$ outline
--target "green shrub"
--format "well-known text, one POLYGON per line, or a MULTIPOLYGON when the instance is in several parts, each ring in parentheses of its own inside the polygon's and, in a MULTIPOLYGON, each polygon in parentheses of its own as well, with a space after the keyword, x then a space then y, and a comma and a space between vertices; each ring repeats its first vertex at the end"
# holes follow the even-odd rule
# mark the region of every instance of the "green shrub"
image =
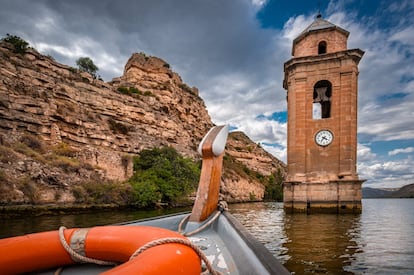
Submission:
POLYGON ((25 53, 29 45, 26 41, 19 37, 14 35, 6 34, 6 37, 2 38, 1 40, 8 43, 12 44, 14 47, 14 52, 17 53, 21 54, 25 53))
POLYGON ((141 208, 144 207, 153 207, 156 203, 161 202, 162 196, 159 185, 162 185, 161 180, 155 172, 151 170, 147 170, 140 173, 140 175, 133 178, 131 182, 135 204, 136 206, 141 208))
POLYGON ((267 200, 279 201, 283 201, 283 185, 284 178, 281 170, 279 169, 278 168, 277 172, 272 175, 268 176, 268 181, 266 185, 265 183, 265 190, 264 199, 267 200))
POLYGON ((78 73, 78 69, 77 69, 73 67, 69 67, 69 71, 73 73, 78 73))
POLYGON ((135 87, 130 87, 129 90, 130 93, 141 94, 143 93, 135 87))
POLYGON ((283 189, 282 185, 273 183, 268 185, 267 185, 265 189, 264 199, 266 200, 275 201, 283 201, 283 189))
POLYGON ((181 83, 180 85, 179 83, 179 88, 180 88, 185 91, 191 93, 193 93, 191 88, 186 84, 185 83, 181 83))
POLYGON ((143 93, 138 88, 134 87, 128 87, 120 86, 122 87, 118 87, 117 89, 120 93, 128 95, 142 95, 143 93))
POLYGON ((133 188, 134 192, 134 197, 137 205, 143 207, 152 206, 159 202, 173 204, 180 200, 187 195, 195 190, 200 174, 200 167, 190 159, 182 157, 173 147, 163 147, 161 148, 154 148, 150 150, 145 150, 141 151, 140 155, 134 158, 134 168, 135 172, 133 176, 129 181, 133 188))
POLYGON ((143 56, 145 58, 145 62, 146 61, 150 58, 143 52, 138 53, 143 56))
POLYGON ((145 96, 150 96, 155 97, 153 93, 149 91, 146 91, 142 94, 145 96))
MULTIPOLYGON (((274 200, 279 201, 283 200, 283 192, 282 183, 284 179, 282 171, 279 168, 278 171, 272 175, 266 176, 256 171, 252 170, 242 163, 238 161, 233 157, 229 155, 225 155, 223 159, 223 168, 225 175, 228 171, 232 171, 242 177, 246 177, 261 183, 265 186, 265 191, 264 200, 274 200)), ((251 196, 250 195, 250 200, 253 200, 251 196)))
POLYGON ((121 93, 125 94, 129 94, 129 88, 127 87, 121 87, 123 86, 117 88, 117 90, 121 93))

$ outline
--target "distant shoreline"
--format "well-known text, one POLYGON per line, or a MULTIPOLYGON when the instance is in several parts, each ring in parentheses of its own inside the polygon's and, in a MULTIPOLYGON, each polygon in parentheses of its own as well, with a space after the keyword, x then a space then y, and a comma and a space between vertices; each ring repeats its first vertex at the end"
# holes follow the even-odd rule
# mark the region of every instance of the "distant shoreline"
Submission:
POLYGON ((388 190, 384 188, 379 188, 363 187, 362 190, 362 198, 414 198, 414 184, 408 184, 398 189, 388 190))

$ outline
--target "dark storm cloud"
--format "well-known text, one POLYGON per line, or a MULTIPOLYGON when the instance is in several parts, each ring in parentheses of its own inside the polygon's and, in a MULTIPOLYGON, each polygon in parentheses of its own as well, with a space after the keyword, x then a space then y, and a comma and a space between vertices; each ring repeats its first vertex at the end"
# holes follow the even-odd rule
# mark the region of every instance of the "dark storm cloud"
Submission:
MULTIPOLYGON (((110 80, 116 71, 121 74, 124 64, 132 53, 141 51, 163 58, 177 70, 189 84, 198 86, 201 92, 220 80, 218 76, 228 77, 228 83, 221 83, 229 86, 240 78, 248 78, 256 86, 275 75, 281 68, 277 67, 276 62, 287 58, 287 51, 279 50, 282 54, 278 55, 279 60, 275 60, 275 50, 274 32, 267 30, 261 30, 255 16, 256 11, 249 1, 124 1, 47 1, 6 1, 5 5, 9 15, 18 14, 23 17, 18 28, 26 33, 18 33, 36 44, 43 43, 51 46, 43 45, 46 51, 63 62, 73 62, 79 54, 90 55, 97 64, 101 63, 100 72, 105 79, 110 80), (57 50, 56 46, 65 48, 67 53, 57 50), (273 72, 268 69, 270 65, 275 65, 273 72), (105 57, 116 61, 106 61, 105 57)), ((229 95, 225 92, 226 86, 219 90, 205 94, 206 100, 229 95), (218 96, 216 92, 225 94, 218 96)), ((248 93, 250 87, 241 88, 240 93, 248 93)), ((13 30, 17 26, 8 26, 13 30)), ((4 25, 2 31, 8 28, 4 25)))

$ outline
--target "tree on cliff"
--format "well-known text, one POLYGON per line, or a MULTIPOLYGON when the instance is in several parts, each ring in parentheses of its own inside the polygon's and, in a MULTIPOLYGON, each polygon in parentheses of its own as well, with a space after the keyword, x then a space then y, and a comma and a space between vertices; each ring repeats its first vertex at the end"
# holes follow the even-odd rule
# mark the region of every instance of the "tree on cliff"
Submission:
POLYGON ((14 52, 17 53, 25 53, 29 45, 26 41, 19 37, 14 35, 6 34, 6 37, 2 38, 1 41, 9 43, 13 45, 14 47, 14 52))
POLYGON ((95 79, 97 77, 96 73, 98 70, 98 68, 94 63, 89 57, 80 57, 76 62, 80 71, 86 72, 90 73, 95 79))

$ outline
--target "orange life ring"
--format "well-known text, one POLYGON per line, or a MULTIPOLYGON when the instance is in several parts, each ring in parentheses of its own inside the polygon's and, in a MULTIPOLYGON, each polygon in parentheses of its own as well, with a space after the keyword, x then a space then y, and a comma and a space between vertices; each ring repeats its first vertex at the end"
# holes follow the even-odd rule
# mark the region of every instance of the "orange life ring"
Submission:
MULTIPOLYGON (((100 226, 89 229, 85 238, 84 245, 85 256, 95 259, 123 263, 103 273, 104 275, 116 274, 200 274, 201 270, 200 258, 192 248, 179 243, 169 243, 150 248, 131 260, 128 258, 139 248, 149 242, 163 238, 186 238, 180 234, 166 229, 146 226, 100 226)), ((60 242, 58 231, 50 231, 22 236, 0 239, 0 269, 2 274, 15 274, 38 271, 68 265, 75 263, 60 242)), ((65 229, 64 234, 66 240, 69 244, 72 237, 78 229, 65 229)))

